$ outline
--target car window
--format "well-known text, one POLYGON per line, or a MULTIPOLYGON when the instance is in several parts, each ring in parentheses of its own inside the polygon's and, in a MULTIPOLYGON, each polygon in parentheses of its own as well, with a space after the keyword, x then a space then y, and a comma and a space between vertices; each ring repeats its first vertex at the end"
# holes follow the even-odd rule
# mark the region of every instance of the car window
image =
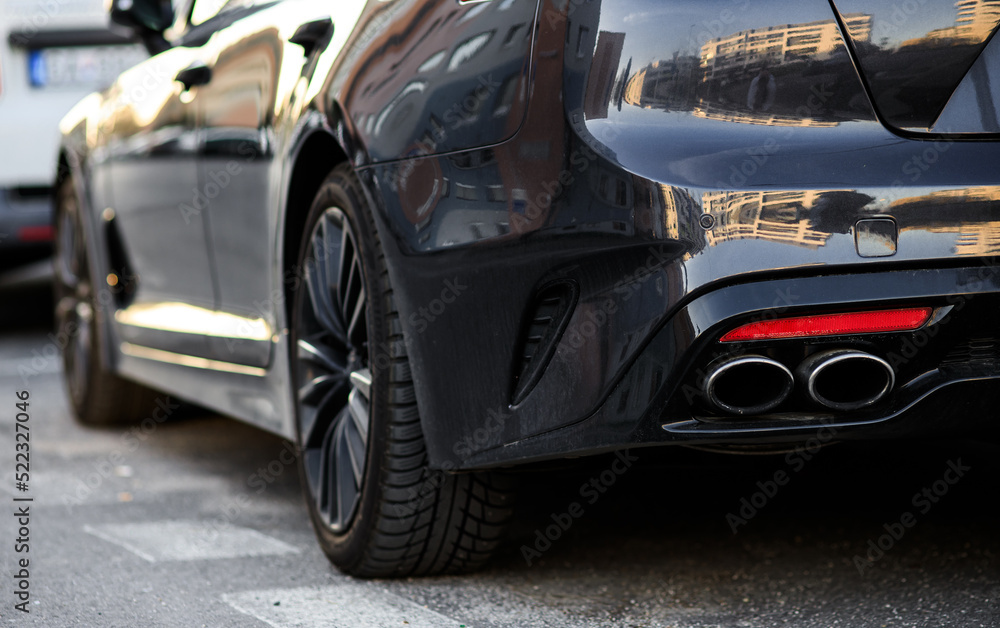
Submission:
POLYGON ((250 7, 261 3, 257 0, 195 0, 189 23, 192 26, 197 26, 223 13, 236 9, 250 7))
POLYGON ((188 46, 200 46, 206 44, 213 34, 250 14, 274 4, 276 0, 196 0, 191 10, 188 22, 182 33, 176 41, 181 45, 188 46))
POLYGON ((227 4, 227 0, 196 0, 192 9, 189 24, 192 26, 196 26, 205 22, 219 13, 227 4))

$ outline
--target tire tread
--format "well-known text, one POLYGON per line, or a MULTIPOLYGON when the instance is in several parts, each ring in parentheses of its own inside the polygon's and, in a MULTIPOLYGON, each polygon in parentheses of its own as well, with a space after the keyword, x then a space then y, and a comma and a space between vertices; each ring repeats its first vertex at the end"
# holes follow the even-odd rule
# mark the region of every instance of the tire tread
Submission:
MULTIPOLYGON (((372 300, 377 298, 386 341, 388 384, 386 409, 387 419, 384 456, 379 467, 379 494, 364 551, 354 564, 337 566, 353 575, 367 577, 402 577, 465 573, 482 567, 504 540, 513 515, 515 488, 509 477, 495 472, 478 472, 451 474, 428 469, 429 459, 422 431, 411 367, 407 352, 402 326, 377 228, 371 212, 359 210, 360 218, 369 221, 367 231, 373 235, 378 289, 372 300)), ((365 207, 361 183, 348 167, 340 166, 326 180, 338 184, 356 209, 365 207)))

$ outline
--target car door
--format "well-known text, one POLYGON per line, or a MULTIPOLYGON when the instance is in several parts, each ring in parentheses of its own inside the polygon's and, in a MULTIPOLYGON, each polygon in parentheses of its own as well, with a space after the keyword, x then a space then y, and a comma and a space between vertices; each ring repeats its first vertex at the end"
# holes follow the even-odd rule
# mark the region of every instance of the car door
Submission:
POLYGON ((261 364, 261 359, 241 359, 248 346, 267 349, 271 334, 256 322, 219 313, 219 294, 211 236, 212 214, 218 211, 219 180, 200 176, 200 159, 205 151, 206 140, 199 123, 201 104, 213 81, 211 41, 248 11, 255 10, 249 0, 196 0, 187 6, 174 28, 173 47, 121 78, 109 149, 112 157, 109 179, 115 204, 113 227, 121 231, 120 241, 124 243, 134 298, 115 316, 126 342, 186 355, 242 364, 261 364))
POLYGON ((237 335, 215 343, 216 359, 261 367, 269 362, 276 301, 271 285, 274 239, 269 210, 278 203, 280 164, 275 163, 277 126, 288 110, 292 91, 305 64, 304 47, 287 41, 300 25, 313 23, 324 28, 329 24, 329 7, 307 2, 251 2, 247 0, 231 0, 215 19, 230 25, 216 30, 202 50, 212 69, 212 80, 200 89, 195 103, 202 140, 199 168, 200 183, 211 198, 209 211, 209 242, 219 280, 219 311, 240 321, 237 335))
POLYGON ((106 209, 98 208, 105 222, 118 276, 108 278, 128 295, 116 317, 122 328, 123 339, 136 344, 192 354, 204 354, 203 340, 196 336, 178 340, 175 327, 184 320, 177 312, 209 312, 215 308, 216 297, 207 245, 203 190, 199 189, 197 166, 197 139, 194 110, 190 102, 191 91, 176 79, 195 59, 195 50, 176 45, 123 73, 110 91, 104 122, 104 166, 110 203, 106 209))

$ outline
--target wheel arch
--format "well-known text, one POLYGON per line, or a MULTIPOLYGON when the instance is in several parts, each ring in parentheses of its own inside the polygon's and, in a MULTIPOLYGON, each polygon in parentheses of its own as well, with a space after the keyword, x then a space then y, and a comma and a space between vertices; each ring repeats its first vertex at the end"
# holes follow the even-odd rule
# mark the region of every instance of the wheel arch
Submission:
POLYGON ((334 168, 349 159, 346 152, 331 132, 325 129, 316 129, 303 135, 297 148, 287 190, 286 205, 282 230, 281 274, 285 321, 291 322, 292 295, 290 290, 297 282, 293 280, 296 272, 298 249, 309 210, 322 183, 334 168))
POLYGON ((300 131, 289 152, 292 164, 285 195, 285 207, 281 222, 279 259, 281 263, 280 280, 285 304, 283 310, 286 323, 291 321, 291 298, 290 288, 297 283, 294 275, 300 241, 311 205, 322 183, 334 168, 343 163, 350 162, 355 170, 367 164, 367 152, 343 106, 333 98, 326 103, 320 97, 306 107, 299 120, 300 131))

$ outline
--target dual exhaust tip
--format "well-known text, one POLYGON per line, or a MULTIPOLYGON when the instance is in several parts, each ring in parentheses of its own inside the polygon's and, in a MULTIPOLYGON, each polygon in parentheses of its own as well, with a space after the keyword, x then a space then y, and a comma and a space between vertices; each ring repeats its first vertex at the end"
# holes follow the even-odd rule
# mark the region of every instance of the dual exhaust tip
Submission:
POLYGON ((876 403, 891 391, 895 382, 895 374, 892 368, 885 360, 865 352, 847 349, 836 349, 818 353, 806 358, 793 372, 780 362, 760 355, 746 355, 726 360, 714 366, 705 381, 704 390, 706 397, 715 408, 729 414, 752 415, 765 413, 777 407, 787 399, 798 383, 810 399, 821 406, 838 411, 856 410, 876 403))

